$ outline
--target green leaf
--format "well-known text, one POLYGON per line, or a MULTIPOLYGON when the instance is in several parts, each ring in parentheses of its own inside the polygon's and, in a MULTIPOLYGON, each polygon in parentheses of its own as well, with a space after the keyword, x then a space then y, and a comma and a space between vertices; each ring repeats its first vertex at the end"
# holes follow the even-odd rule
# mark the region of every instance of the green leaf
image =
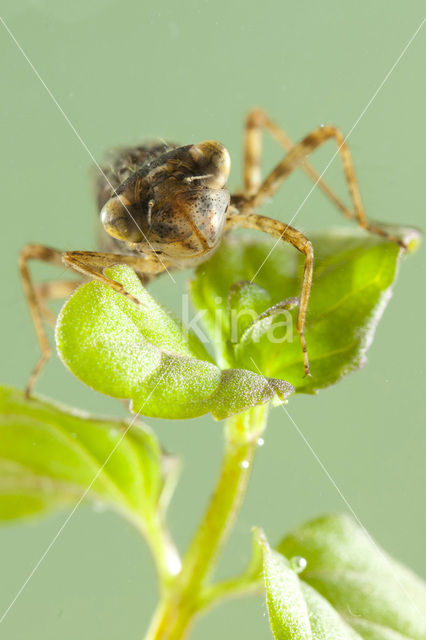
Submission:
POLYGON ((362 638, 350 628, 327 601, 313 589, 301 581, 289 562, 284 556, 270 548, 262 533, 259 538, 263 553, 263 566, 268 610, 271 627, 274 637, 278 640, 358 640, 362 638))
POLYGON ((426 640, 426 585, 410 571, 388 556, 371 538, 368 534, 346 515, 324 517, 307 523, 284 538, 277 548, 287 557, 302 556, 307 560, 307 567, 302 576, 306 582, 328 600, 352 628, 365 640, 426 640))
POLYGON ((253 283, 242 281, 231 285, 228 296, 229 324, 231 328, 231 333, 230 337, 231 343, 238 343, 245 331, 263 310, 271 306, 271 298, 269 293, 264 289, 253 283))
POLYGON ((6 387, 0 387, 0 520, 11 520, 57 507, 74 506, 83 496, 97 504, 104 504, 118 510, 145 532, 155 526, 164 508, 163 501, 173 469, 172 459, 162 453, 156 438, 147 427, 139 422, 116 421, 97 418, 36 398, 27 399, 21 391, 6 387))
MULTIPOLYGON (((333 231, 313 234, 311 238, 315 252, 315 265, 313 283, 306 323, 306 335, 312 378, 304 377, 302 350, 296 328, 297 309, 281 308, 278 303, 287 300, 289 308, 300 292, 303 269, 303 256, 290 246, 268 239, 257 240, 252 237, 227 237, 212 258, 198 267, 191 288, 193 302, 198 309, 205 310, 203 320, 215 346, 218 358, 223 366, 242 367, 273 377, 288 380, 299 393, 311 393, 330 385, 364 364, 376 327, 390 296, 402 250, 397 245, 370 234, 356 230, 349 231, 333 231), (244 307, 245 319, 250 309, 262 314, 250 323, 242 326, 237 317, 236 329, 231 322, 230 310, 235 307, 232 294, 235 283, 251 281, 254 278, 256 284, 246 285, 244 307)), ((406 242, 417 238, 418 234, 412 230, 400 230, 406 242)))
POLYGON ((277 395, 283 400, 293 391, 292 386, 281 380, 269 380, 251 371, 240 369, 221 370, 214 364, 200 341, 190 332, 185 332, 145 290, 134 272, 127 266, 117 266, 105 271, 108 276, 123 284, 126 290, 140 301, 140 306, 100 282, 91 282, 80 287, 65 304, 59 316, 56 328, 56 339, 58 351, 64 362, 78 378, 98 391, 112 396, 132 400, 132 411, 148 416, 167 418, 189 418, 211 412, 215 418, 220 419, 269 401, 277 395))

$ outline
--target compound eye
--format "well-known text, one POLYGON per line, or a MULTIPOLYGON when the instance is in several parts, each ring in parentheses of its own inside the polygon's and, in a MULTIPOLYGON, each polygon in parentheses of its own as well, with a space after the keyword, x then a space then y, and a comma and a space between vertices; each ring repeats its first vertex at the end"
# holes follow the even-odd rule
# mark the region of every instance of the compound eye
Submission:
POLYGON ((212 189, 222 189, 225 185, 230 173, 231 163, 230 155, 227 149, 221 143, 214 141, 207 141, 191 146, 190 153, 200 170, 200 174, 206 176, 198 183, 212 189))
POLYGON ((123 196, 115 196, 106 202, 102 208, 100 214, 101 223, 108 234, 117 239, 128 242, 137 243, 143 240, 143 233, 135 218, 134 214, 132 214, 130 202, 123 196))

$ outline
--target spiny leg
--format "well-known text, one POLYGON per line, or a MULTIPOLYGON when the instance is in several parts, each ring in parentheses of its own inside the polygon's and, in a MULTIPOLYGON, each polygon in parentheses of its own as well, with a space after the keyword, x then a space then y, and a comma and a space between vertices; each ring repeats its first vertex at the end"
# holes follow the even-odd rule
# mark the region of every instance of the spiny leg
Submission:
POLYGON ((125 264, 131 267, 141 276, 145 274, 155 275, 160 273, 168 266, 167 262, 162 261, 154 254, 148 256, 119 254, 85 251, 67 251, 62 254, 62 262, 80 273, 90 279, 95 279, 109 286, 137 304, 140 303, 135 297, 128 293, 122 285, 109 278, 103 274, 103 269, 118 264, 125 264))
POLYGON ((297 168, 303 166, 308 155, 331 138, 336 141, 341 162, 353 208, 353 212, 346 210, 344 214, 356 219, 360 227, 387 238, 405 248, 403 241, 380 226, 367 220, 364 209, 358 185, 350 152, 343 135, 336 127, 326 125, 317 128, 300 142, 290 148, 287 154, 283 159, 271 172, 255 192, 238 202, 238 207, 241 213, 251 212, 273 196, 288 176, 297 168))
MULTIPOLYGON (((245 194, 249 196, 255 194, 261 184, 261 171, 262 139, 264 131, 267 131, 282 147, 288 151, 294 146, 294 143, 289 137, 267 114, 263 109, 255 108, 248 113, 245 124, 244 135, 244 167, 243 171, 245 194)), ((312 180, 323 192, 339 209, 345 217, 354 218, 353 214, 343 202, 338 197, 310 164, 306 161, 300 166, 312 180)))
POLYGON ((100 270, 114 264, 127 264, 135 269, 141 275, 148 273, 158 273, 163 268, 155 257, 130 256, 118 254, 97 254, 93 252, 63 252, 41 245, 29 244, 22 249, 19 259, 19 267, 23 287, 42 354, 31 374, 26 387, 26 396, 30 395, 38 376, 51 354, 51 350, 42 320, 53 321, 52 313, 45 305, 45 301, 52 299, 64 298, 71 294, 83 281, 71 281, 67 280, 46 282, 41 284, 34 284, 30 272, 28 264, 32 259, 60 267, 65 264, 74 268, 89 278, 96 278, 137 302, 135 298, 126 292, 122 286, 103 275, 100 270))
POLYGON ((314 255, 312 243, 298 230, 277 220, 256 214, 248 213, 238 213, 232 210, 226 221, 226 228, 233 228, 237 227, 258 230, 269 234, 291 244, 304 255, 305 260, 301 291, 300 293, 298 315, 296 327, 300 337, 303 353, 305 375, 310 375, 309 364, 306 342, 304 332, 306 316, 313 274, 313 265, 314 255))
POLYGON ((24 291, 30 311, 33 323, 40 346, 42 354, 35 366, 29 378, 26 389, 26 395, 29 396, 34 386, 36 380, 43 366, 49 358, 51 354, 51 350, 44 327, 43 322, 48 312, 44 305, 47 291, 37 287, 33 282, 30 272, 28 264, 30 260, 35 260, 47 263, 59 267, 63 267, 62 260, 62 252, 42 245, 34 244, 30 244, 23 247, 20 253, 19 260, 19 267, 21 279, 24 291))

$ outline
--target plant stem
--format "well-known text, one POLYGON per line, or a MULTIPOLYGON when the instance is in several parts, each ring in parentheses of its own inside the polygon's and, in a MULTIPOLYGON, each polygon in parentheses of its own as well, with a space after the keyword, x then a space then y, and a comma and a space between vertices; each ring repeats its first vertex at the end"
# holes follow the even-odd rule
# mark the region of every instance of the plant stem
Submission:
POLYGON ((199 608, 207 609, 218 604, 225 599, 234 598, 246 595, 256 594, 260 594, 264 592, 264 582, 262 573, 256 575, 248 575, 244 573, 240 576, 212 585, 204 589, 202 596, 203 598, 199 608))
POLYGON ((197 531, 184 559, 182 569, 155 613, 146 640, 179 640, 184 637, 194 617, 202 606, 202 593, 214 567, 219 554, 229 534, 240 508, 246 490, 258 439, 265 428, 267 407, 261 406, 252 409, 245 413, 228 419, 225 424, 225 451, 220 474, 215 490, 197 531))
POLYGON ((165 592, 181 569, 181 560, 178 552, 173 543, 164 523, 162 521, 153 523, 149 530, 144 533, 151 548, 153 557, 156 563, 157 572, 159 581, 159 588, 161 593, 165 592))

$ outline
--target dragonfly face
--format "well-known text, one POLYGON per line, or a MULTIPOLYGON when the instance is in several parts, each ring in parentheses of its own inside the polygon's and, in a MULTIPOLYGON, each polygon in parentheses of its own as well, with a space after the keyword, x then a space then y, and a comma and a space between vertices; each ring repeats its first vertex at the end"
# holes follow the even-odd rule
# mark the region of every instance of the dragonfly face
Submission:
POLYGON ((115 191, 115 195, 104 204, 101 211, 101 221, 106 231, 115 238, 130 244, 144 253, 157 252, 176 260, 202 256, 211 252, 220 243, 230 200, 230 193, 224 188, 230 171, 230 159, 228 151, 218 142, 208 141, 199 144, 179 147, 162 155, 133 174, 115 191))

